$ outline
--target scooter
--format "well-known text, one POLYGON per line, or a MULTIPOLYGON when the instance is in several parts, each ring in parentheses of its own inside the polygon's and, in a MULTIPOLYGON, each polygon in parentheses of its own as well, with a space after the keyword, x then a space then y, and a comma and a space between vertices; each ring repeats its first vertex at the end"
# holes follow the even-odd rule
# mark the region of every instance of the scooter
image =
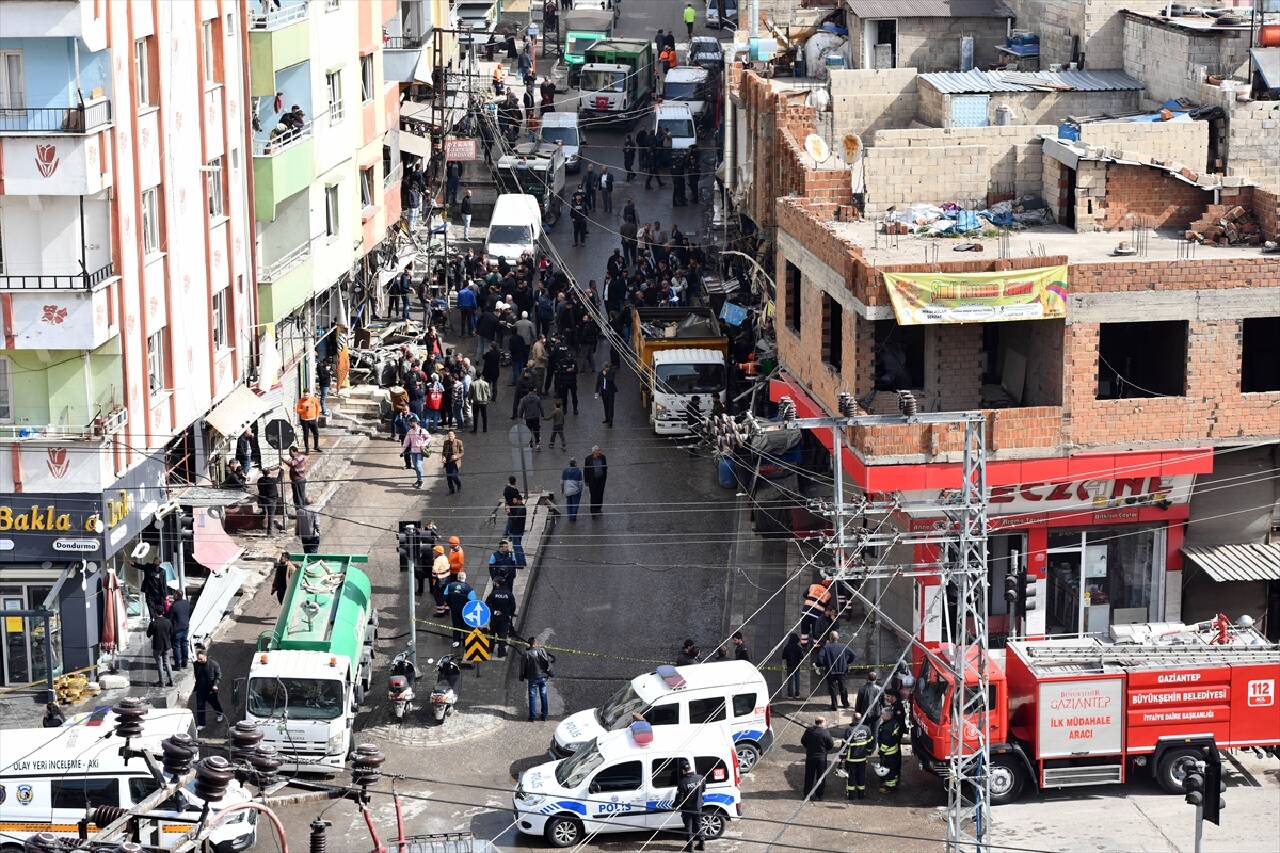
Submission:
POLYGON ((392 705, 393 715, 397 721, 403 720, 406 715, 414 710, 413 701, 415 697, 413 687, 418 675, 408 652, 401 652, 392 661, 388 683, 388 698, 392 705))
MULTIPOLYGON (((430 700, 433 717, 436 723, 443 723, 457 700, 457 688, 461 673, 461 669, 454 655, 444 655, 437 663, 437 679, 432 691, 430 700)), ((429 659, 428 663, 434 662, 429 659)))

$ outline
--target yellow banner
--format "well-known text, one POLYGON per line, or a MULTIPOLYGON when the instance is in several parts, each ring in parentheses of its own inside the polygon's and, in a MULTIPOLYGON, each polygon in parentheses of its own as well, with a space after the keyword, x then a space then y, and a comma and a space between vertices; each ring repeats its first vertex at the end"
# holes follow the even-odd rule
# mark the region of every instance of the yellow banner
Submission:
POLYGON ((897 321, 901 325, 948 324, 1065 318, 1067 313, 1068 286, 1066 265, 1025 270, 976 273, 883 273, 897 321))

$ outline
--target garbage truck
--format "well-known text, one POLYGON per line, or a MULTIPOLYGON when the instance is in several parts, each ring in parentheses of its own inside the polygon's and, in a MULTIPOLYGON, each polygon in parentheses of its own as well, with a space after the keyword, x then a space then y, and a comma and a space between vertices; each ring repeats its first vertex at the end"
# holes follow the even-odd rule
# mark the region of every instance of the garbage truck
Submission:
MULTIPOLYGON (((1152 778, 1170 793, 1181 793, 1183 780, 1196 763, 1215 750, 1253 748, 1280 756, 1280 710, 1276 693, 1280 675, 1280 648, 1250 627, 1236 628, 1221 616, 1211 624, 1160 623, 1114 626, 1107 640, 1095 637, 1010 641, 1003 650, 991 650, 986 661, 989 689, 990 790, 993 804, 1013 802, 1030 789, 1119 784, 1134 778, 1152 778)), ((923 654, 917 666, 912 695, 912 750, 924 770, 946 777, 952 740, 952 699, 955 687, 952 669, 923 654)), ((976 652, 966 661, 965 684, 978 684, 976 652)), ((965 719, 966 742, 976 749, 977 719, 965 719)), ((951 661, 954 650, 944 645, 937 650, 941 660, 951 661)))
POLYGON ((663 435, 682 435, 689 433, 684 410, 694 397, 698 397, 703 412, 709 415, 716 400, 727 402, 728 375, 726 365, 729 343, 713 310, 703 307, 635 307, 632 322, 633 347, 643 372, 640 388, 641 404, 648 412, 656 433, 663 435))
POLYGON ((620 122, 631 122, 643 116, 654 97, 656 82, 653 42, 647 40, 612 38, 595 42, 586 49, 578 85, 580 117, 615 119, 620 122))
POLYGON ((287 589, 281 612, 273 629, 260 635, 248 677, 244 708, 246 720, 258 724, 265 743, 275 747, 287 772, 333 775, 342 770, 353 745, 354 719, 370 688, 378 616, 371 606, 371 583, 366 573, 355 566, 367 562, 366 555, 288 554, 289 559, 297 565, 287 589))
POLYGON ((588 10, 572 10, 562 14, 560 27, 563 33, 562 56, 567 69, 567 81, 570 88, 578 86, 581 70, 587 49, 597 42, 606 39, 612 34, 614 23, 614 16, 613 12, 587 9, 588 10))
POLYGON ((563 146, 546 143, 526 142, 515 145, 511 153, 501 156, 497 163, 500 191, 507 193, 522 193, 534 196, 538 201, 543 223, 548 228, 553 227, 559 220, 562 214, 565 179, 566 157, 563 146))

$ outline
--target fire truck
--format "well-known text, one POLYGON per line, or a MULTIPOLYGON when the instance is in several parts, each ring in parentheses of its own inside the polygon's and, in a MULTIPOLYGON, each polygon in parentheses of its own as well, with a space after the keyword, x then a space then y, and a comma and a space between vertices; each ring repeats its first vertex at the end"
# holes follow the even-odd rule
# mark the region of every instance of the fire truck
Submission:
MULTIPOLYGON (((1280 709, 1276 689, 1280 678, 1280 648, 1249 627, 1235 628, 1221 615, 1217 620, 1190 627, 1177 623, 1117 626, 1107 641, 1093 638, 1010 641, 1005 649, 988 652, 990 779, 992 804, 1014 802, 1032 785, 1041 789, 1120 783, 1149 775, 1170 793, 1180 793, 1185 775, 1203 755, 1203 749, 1257 749, 1280 757, 1280 709)), ((912 695, 912 749, 924 770, 945 776, 953 735, 950 714, 954 687, 953 670, 924 655, 918 663, 912 695)), ((966 684, 977 685, 977 656, 971 653, 966 665, 966 684)), ((966 718, 966 742, 976 749, 977 720, 966 718)), ((953 649, 944 646, 935 650, 942 660, 951 660, 953 649)))

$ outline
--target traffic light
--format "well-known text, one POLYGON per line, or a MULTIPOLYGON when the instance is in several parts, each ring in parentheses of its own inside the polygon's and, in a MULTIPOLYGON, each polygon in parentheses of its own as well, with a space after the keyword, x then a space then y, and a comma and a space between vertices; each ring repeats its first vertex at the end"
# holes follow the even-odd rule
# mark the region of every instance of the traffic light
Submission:
POLYGON ((1209 747, 1206 751, 1205 771, 1203 781, 1204 786, 1203 793, 1203 818, 1220 826, 1220 811, 1226 806, 1222 795, 1226 789, 1226 784, 1222 777, 1222 768, 1220 756, 1215 748, 1209 747))
POLYGON ((194 518, 182 511, 175 514, 176 534, 179 542, 186 544, 194 544, 194 518))
POLYGON ((398 545, 399 567, 401 572, 411 572, 415 568, 417 553, 417 529, 416 522, 410 521, 399 521, 399 531, 397 535, 398 545))
POLYGON ((1183 782, 1183 786, 1185 793, 1185 801, 1193 806, 1202 807, 1205 803, 1205 775, 1202 769, 1203 765, 1197 761, 1196 768, 1186 773, 1183 782))
POLYGON ((1029 613, 1037 609, 1037 579, 1024 571, 1020 576, 1020 593, 1021 611, 1024 617, 1029 613))

